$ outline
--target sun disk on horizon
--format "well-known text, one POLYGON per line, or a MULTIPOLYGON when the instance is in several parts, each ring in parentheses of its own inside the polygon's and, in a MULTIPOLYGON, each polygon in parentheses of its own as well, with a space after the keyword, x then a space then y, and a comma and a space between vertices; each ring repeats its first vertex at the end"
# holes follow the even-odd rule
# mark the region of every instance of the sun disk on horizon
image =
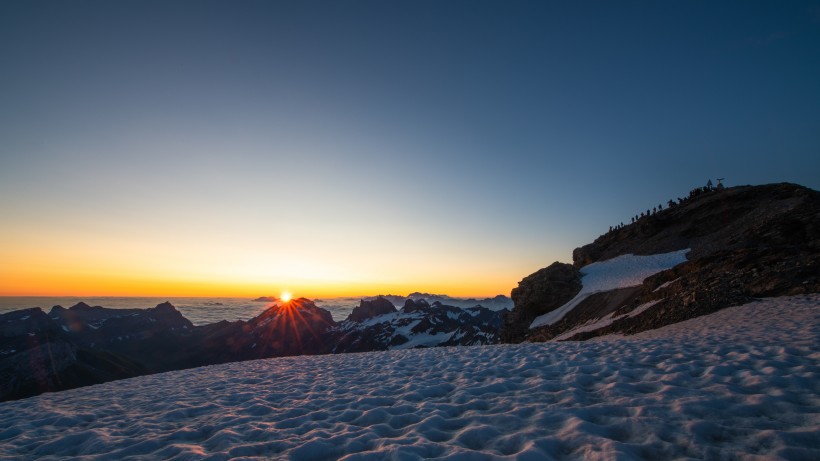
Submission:
POLYGON ((280 296, 280 300, 283 302, 288 302, 292 299, 292 295, 291 293, 287 291, 283 291, 280 296))

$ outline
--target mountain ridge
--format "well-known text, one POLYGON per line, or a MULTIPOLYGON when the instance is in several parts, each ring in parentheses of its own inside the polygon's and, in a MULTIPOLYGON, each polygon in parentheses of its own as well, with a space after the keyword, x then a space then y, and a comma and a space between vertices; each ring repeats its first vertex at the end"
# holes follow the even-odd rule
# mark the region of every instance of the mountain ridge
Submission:
POLYGON ((611 230, 591 243, 573 250, 573 264, 555 263, 524 278, 511 293, 515 306, 506 317, 501 336, 503 342, 546 341, 557 338, 580 340, 611 333, 630 334, 675 323, 743 303, 755 298, 819 292, 820 285, 820 193, 796 184, 781 183, 756 186, 740 186, 719 190, 707 190, 660 211, 643 216, 631 224, 611 230), (592 294, 554 324, 530 329, 533 319, 562 307, 581 291, 584 267, 625 255, 651 255, 683 250, 688 248, 687 261, 648 277, 641 284, 592 294), (651 307, 639 308, 653 302, 651 307))
POLYGON ((335 322, 329 312, 305 297, 270 306, 264 312, 249 320, 227 321, 195 326, 168 302, 146 309, 110 309, 81 302, 69 308, 54 306, 48 314, 38 307, 0 314, 0 401, 15 399, 136 376, 224 363, 287 356, 376 351, 397 348, 431 347, 497 343, 502 313, 478 306, 467 308, 408 299, 399 311, 384 297, 362 301, 345 322, 335 322))

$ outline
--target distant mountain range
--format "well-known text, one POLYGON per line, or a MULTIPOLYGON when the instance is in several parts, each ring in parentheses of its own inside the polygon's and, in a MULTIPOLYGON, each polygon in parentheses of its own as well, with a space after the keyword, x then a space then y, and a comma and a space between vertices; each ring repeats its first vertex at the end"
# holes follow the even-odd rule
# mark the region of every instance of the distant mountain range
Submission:
MULTIPOLYGON (((414 292, 405 296, 393 294, 364 297, 361 299, 369 301, 379 298, 385 298, 395 305, 404 305, 407 300, 417 301, 423 300, 430 304, 437 302, 447 305, 465 308, 480 306, 491 310, 498 311, 505 309, 510 309, 514 306, 512 299, 504 295, 498 295, 492 298, 485 298, 481 299, 452 297, 444 294, 434 294, 418 292, 414 292)), ((272 296, 262 296, 252 300, 255 302, 278 302, 279 298, 272 296)))
POLYGON ((0 400, 7 400, 152 373, 230 362, 284 356, 444 346, 491 344, 499 342, 498 333, 504 311, 495 311, 481 307, 461 308, 423 300, 407 300, 400 310, 384 297, 362 301, 343 323, 335 322, 328 311, 303 298, 271 306, 261 314, 247 321, 225 321, 196 327, 167 302, 150 309, 111 309, 79 303, 67 309, 57 305, 47 313, 38 307, 0 315, 0 400))
MULTIPOLYGON (((378 297, 382 297, 388 300, 395 305, 404 305, 407 300, 416 301, 423 300, 430 304, 437 303, 464 308, 480 306, 491 310, 498 311, 505 309, 512 309, 514 303, 511 298, 504 295, 498 295, 492 298, 477 299, 475 298, 459 298, 441 294, 434 294, 418 292, 413 292, 406 296, 396 295, 379 295, 378 297)), ((368 297, 364 300, 371 300, 377 297, 368 297)))

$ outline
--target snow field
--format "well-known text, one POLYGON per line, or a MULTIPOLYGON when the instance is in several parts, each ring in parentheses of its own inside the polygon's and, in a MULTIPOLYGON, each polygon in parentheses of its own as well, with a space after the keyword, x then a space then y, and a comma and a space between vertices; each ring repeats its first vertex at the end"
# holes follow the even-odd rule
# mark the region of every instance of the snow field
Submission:
POLYGON ((560 320, 569 312, 592 294, 623 288, 641 285, 647 277, 671 268, 686 261, 686 254, 691 250, 686 249, 667 253, 643 256, 630 254, 623 255, 604 261, 596 262, 580 268, 582 287, 579 293, 571 300, 562 306, 554 310, 535 318, 530 325, 530 329, 546 325, 550 325, 560 320))
POLYGON ((756 302, 631 337, 605 337, 594 341, 417 350, 273 359, 229 364, 142 377, 0 404, 0 457, 56 459, 271 459, 413 460, 418 459, 482 460, 603 459, 778 459, 820 459, 820 294, 756 302))

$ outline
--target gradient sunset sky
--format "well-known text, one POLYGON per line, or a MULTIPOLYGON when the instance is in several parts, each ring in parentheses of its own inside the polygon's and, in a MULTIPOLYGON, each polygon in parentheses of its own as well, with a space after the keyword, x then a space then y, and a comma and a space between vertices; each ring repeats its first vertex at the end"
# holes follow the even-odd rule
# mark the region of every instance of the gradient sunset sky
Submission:
POLYGON ((365 295, 416 290, 478 296, 508 294, 521 278, 557 260, 571 261, 571 251, 633 215, 722 176, 731 185, 789 181, 820 189, 820 3, 799 1, 537 2, 496 1, 88 2, 0 1, 0 295, 156 295, 260 296, 289 290, 298 296, 365 295))

